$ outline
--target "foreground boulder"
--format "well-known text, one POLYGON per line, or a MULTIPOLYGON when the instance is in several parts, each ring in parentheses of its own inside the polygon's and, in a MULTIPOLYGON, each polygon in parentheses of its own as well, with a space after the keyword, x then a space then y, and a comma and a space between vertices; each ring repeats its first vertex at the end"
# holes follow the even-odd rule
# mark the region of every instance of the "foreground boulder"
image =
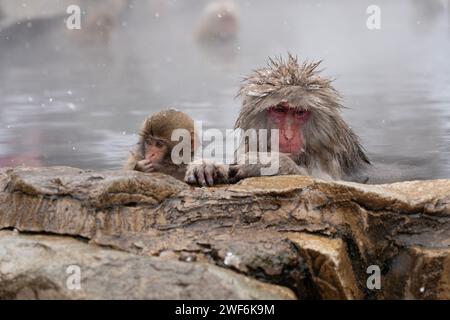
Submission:
POLYGON ((0 233, 0 287, 0 298, 44 298, 50 296, 77 298, 265 298, 378 299, 393 298, 432 299, 450 299, 450 180, 418 181, 381 185, 364 185, 340 182, 328 182, 300 176, 271 177, 248 179, 236 185, 208 188, 194 188, 162 174, 146 174, 122 171, 89 171, 70 168, 56 167, 36 169, 21 168, 0 170, 0 229, 20 231, 0 233), (84 266, 100 251, 103 261, 85 270, 89 275, 100 271, 105 277, 95 282, 87 279, 84 293, 74 294, 61 287, 68 275, 60 272, 62 267, 71 264, 84 266), (47 294, 36 286, 29 292, 29 273, 44 283, 51 283, 54 290, 47 294), (54 254, 37 268, 37 250, 49 247, 54 254), (373 268, 380 270, 380 289, 366 285, 373 280, 373 268), (130 293, 127 281, 140 288, 151 288, 130 293), (28 259, 20 258, 22 250, 29 250, 28 259), (111 295, 111 287, 124 288, 111 295), (179 277, 184 285, 173 285, 179 277), (170 272, 161 272, 161 266, 166 266, 170 272), (67 240, 73 245, 62 245, 67 240), (204 283, 198 285, 199 277, 204 283))
POLYGON ((159 299, 294 299, 295 295, 289 289, 264 283, 206 263, 188 263, 156 257, 145 257, 86 244, 82 241, 68 238, 43 236, 39 235, 33 236, 20 235, 9 231, 0 231, 0 246, 1 250, 0 271, 2 275, 0 297, 4 299, 159 299), (79 284, 75 277, 80 274, 79 284))

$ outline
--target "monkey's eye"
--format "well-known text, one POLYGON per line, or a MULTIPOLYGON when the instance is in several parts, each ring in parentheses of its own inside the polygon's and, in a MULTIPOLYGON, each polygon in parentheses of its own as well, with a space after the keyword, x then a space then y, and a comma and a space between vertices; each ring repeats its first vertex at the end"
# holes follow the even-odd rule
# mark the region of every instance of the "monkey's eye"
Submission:
POLYGON ((276 106, 274 107, 273 107, 270 109, 271 111, 279 114, 287 112, 286 111, 286 109, 282 106, 276 106))
POLYGON ((298 119, 306 119, 309 115, 310 112, 308 110, 302 109, 298 109, 294 111, 294 116, 298 119))
POLYGON ((160 141, 156 141, 155 144, 156 147, 159 148, 163 148, 164 146, 164 144, 160 141))

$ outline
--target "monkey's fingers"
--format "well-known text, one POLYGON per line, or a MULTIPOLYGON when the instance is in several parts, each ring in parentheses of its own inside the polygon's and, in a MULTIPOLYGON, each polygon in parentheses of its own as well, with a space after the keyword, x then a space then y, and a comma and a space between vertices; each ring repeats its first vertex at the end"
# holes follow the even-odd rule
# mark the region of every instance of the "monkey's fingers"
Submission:
POLYGON ((185 182, 189 184, 196 184, 204 187, 207 186, 212 186, 222 179, 225 181, 228 174, 228 167, 224 168, 215 164, 214 162, 206 160, 197 161, 189 165, 186 171, 185 178, 185 182))
POLYGON ((148 160, 142 160, 138 162, 135 167, 135 170, 143 172, 146 172, 146 166, 151 162, 148 160))
POLYGON ((235 175, 236 175, 238 171, 238 167, 235 165, 231 165, 229 168, 229 174, 228 172, 229 178, 229 179, 233 179, 235 175))
POLYGON ((214 185, 214 181, 215 171, 216 171, 214 166, 212 165, 207 164, 204 169, 204 173, 208 186, 212 186, 214 185))
POLYGON ((155 170, 155 169, 151 163, 149 164, 148 164, 143 167, 144 171, 144 172, 148 173, 156 171, 155 170))
POLYGON ((241 166, 235 165, 234 166, 230 166, 229 171, 229 175, 228 179, 229 183, 233 184, 238 182, 243 179, 243 173, 240 167, 241 166))
POLYGON ((192 185, 198 184, 198 183, 195 171, 197 166, 194 164, 189 164, 185 174, 185 182, 192 185))
POLYGON ((214 171, 214 178, 215 184, 227 184, 228 182, 229 171, 229 167, 227 166, 217 166, 214 171))
POLYGON ((204 166, 202 166, 197 168, 196 169, 194 173, 195 173, 196 180, 198 184, 204 187, 208 186, 207 185, 207 183, 205 175, 205 170, 204 166))
POLYGON ((194 173, 188 171, 185 176, 185 177, 184 181, 189 184, 197 184, 197 179, 194 173))

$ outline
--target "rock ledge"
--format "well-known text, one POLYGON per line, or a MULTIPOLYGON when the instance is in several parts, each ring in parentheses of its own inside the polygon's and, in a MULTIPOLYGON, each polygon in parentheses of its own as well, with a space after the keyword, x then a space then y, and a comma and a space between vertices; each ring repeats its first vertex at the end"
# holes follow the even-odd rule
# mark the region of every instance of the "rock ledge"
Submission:
POLYGON ((33 169, 29 168, 0 169, 0 281, 0 299, 38 298, 91 299, 210 299, 302 299, 309 298, 332 299, 450 299, 450 180, 416 181, 382 185, 364 185, 340 182, 326 182, 302 176, 290 176, 247 179, 236 185, 210 188, 194 188, 165 175, 122 171, 92 171, 61 167, 33 169), (381 289, 369 289, 367 285, 369 265, 379 267, 381 274, 381 289), (80 270, 80 290, 74 290, 69 283, 73 279, 70 270, 80 270))

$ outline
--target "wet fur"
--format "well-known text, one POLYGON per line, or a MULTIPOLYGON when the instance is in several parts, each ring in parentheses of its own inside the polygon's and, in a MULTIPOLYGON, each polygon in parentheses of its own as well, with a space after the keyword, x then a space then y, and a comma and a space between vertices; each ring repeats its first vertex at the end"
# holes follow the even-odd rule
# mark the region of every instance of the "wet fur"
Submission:
POLYGON ((187 165, 183 164, 177 165, 172 162, 170 156, 172 149, 178 142, 171 141, 170 138, 173 130, 179 128, 183 128, 193 132, 194 128, 193 120, 185 114, 172 109, 169 109, 155 114, 145 119, 141 127, 139 134, 139 140, 130 153, 128 158, 124 165, 124 170, 137 170, 137 166, 138 162, 145 159, 146 153, 146 141, 152 137, 160 140, 168 146, 168 154, 160 166, 162 167, 156 171, 170 175, 180 180, 184 180, 187 165))
MULTIPOLYGON (((268 129, 266 111, 271 107, 276 105, 283 101, 288 102, 291 107, 300 107, 311 112, 311 116, 302 128, 303 139, 305 144, 303 152, 292 159, 300 166, 306 169, 309 175, 321 178, 352 180, 356 172, 364 170, 370 163, 359 141, 358 137, 349 127, 341 117, 341 97, 331 84, 332 80, 321 77, 317 69, 321 62, 310 63, 306 62, 299 64, 296 57, 289 55, 286 62, 282 58, 271 59, 267 67, 255 71, 249 76, 245 78, 239 94, 243 99, 243 106, 234 127, 242 129, 268 129)), ((280 166, 281 174, 287 174, 284 169, 280 166)))

